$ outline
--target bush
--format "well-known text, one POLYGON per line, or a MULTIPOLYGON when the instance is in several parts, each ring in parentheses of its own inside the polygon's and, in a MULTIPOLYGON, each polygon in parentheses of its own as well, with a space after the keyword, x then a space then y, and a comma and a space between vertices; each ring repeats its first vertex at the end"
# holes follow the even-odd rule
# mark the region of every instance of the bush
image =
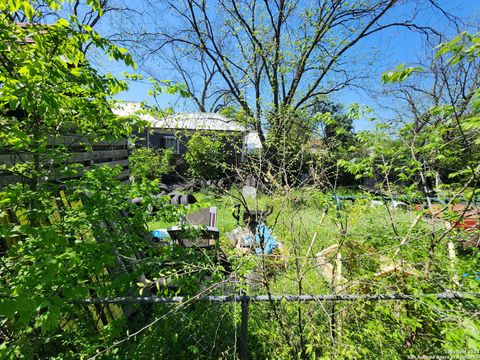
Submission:
POLYGON ((188 173, 195 179, 214 179, 220 176, 225 166, 225 157, 224 144, 215 138, 203 135, 199 133, 195 133, 188 142, 187 147, 187 152, 185 156, 185 160, 188 166, 188 173))
POLYGON ((157 179, 161 180, 163 175, 169 174, 173 171, 174 167, 172 163, 174 156, 172 149, 157 150, 149 148, 138 148, 133 150, 129 157, 130 165, 130 172, 135 182, 143 181, 144 179, 148 179, 152 180, 157 179))

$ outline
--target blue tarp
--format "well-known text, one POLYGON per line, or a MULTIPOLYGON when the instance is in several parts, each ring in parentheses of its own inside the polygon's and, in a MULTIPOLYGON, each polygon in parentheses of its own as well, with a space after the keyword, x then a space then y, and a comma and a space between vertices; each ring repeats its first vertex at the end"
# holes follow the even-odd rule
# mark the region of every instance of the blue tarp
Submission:
POLYGON ((257 226, 255 236, 255 243, 256 244, 252 245, 252 240, 250 234, 247 235, 246 240, 250 246, 255 246, 255 252, 258 254, 271 254, 273 250, 279 247, 279 245, 276 239, 272 234, 272 230, 264 224, 262 223, 257 226), (262 249, 261 242, 263 239, 263 251, 262 249))
POLYGON ((170 239, 170 237, 166 229, 158 229, 157 230, 153 230, 151 233, 154 238, 155 239, 159 241, 162 240, 170 239))
POLYGON ((462 276, 463 277, 475 276, 475 279, 478 281, 480 281, 480 271, 476 273, 476 277, 475 274, 464 273, 462 276))

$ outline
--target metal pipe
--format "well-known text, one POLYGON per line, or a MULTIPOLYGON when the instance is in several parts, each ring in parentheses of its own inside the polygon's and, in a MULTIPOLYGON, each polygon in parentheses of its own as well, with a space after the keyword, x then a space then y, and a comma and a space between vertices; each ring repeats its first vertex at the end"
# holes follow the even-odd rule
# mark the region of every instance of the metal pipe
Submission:
POLYGON ((405 301, 418 299, 426 297, 434 297, 438 299, 456 300, 477 298, 480 299, 480 293, 456 292, 444 292, 442 293, 420 294, 406 294, 402 293, 384 294, 333 294, 311 295, 277 295, 273 296, 265 295, 255 295, 251 296, 245 295, 231 295, 207 296, 196 298, 198 299, 180 296, 170 297, 172 298, 152 296, 150 297, 142 296, 134 297, 96 298, 91 298, 72 300, 71 303, 76 304, 120 304, 143 303, 184 303, 189 301, 221 303, 238 302, 265 302, 294 301, 298 302, 321 301, 391 301, 398 300, 405 301))

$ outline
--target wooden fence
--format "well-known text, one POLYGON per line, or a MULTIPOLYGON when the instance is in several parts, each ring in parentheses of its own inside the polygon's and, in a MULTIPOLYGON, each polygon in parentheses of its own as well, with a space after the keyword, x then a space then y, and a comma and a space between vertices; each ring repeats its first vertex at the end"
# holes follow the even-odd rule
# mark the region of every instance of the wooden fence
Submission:
MULTIPOLYGON (((112 141, 102 141, 91 143, 79 136, 72 135, 53 137, 48 140, 48 148, 57 148, 60 146, 65 146, 70 157, 70 164, 76 163, 85 166, 77 174, 69 178, 63 177, 56 180, 65 180, 82 176, 83 173, 95 166, 107 165, 112 167, 119 165, 122 170, 118 177, 121 182, 129 182, 129 159, 128 140, 124 139, 112 141)), ((116 314, 122 313, 122 308, 110 305, 104 306, 93 305, 90 308, 91 313, 100 328, 115 318, 116 314)), ((34 155, 30 153, 8 152, 0 148, 0 166, 5 165, 10 166, 23 163, 34 160, 34 155)), ((22 210, 16 212, 12 209, 8 209, 0 218, 0 225, 11 224, 25 224, 29 222, 21 216, 22 210)), ((21 179, 19 177, 0 170, 0 190, 8 184, 17 182, 21 179)), ((0 257, 19 239, 11 237, 9 238, 0 238, 0 257)), ((59 193, 59 197, 65 201, 54 202, 56 206, 60 208, 55 211, 59 214, 64 206, 71 207, 71 203, 67 205, 63 195, 59 193)), ((122 214, 119 214, 120 223, 115 226, 123 226, 122 220, 122 214)))
MULTIPOLYGON (((66 146, 67 150, 71 157, 70 162, 84 165, 84 169, 78 172, 75 177, 79 177, 94 166, 100 166, 104 165, 113 166, 119 165, 122 169, 118 177, 119 181, 126 182, 129 180, 129 162, 128 158, 129 154, 127 139, 116 140, 112 141, 102 141, 91 143, 79 136, 71 135, 53 137, 49 139, 49 147, 54 148, 61 146, 66 146)), ((22 163, 33 160, 33 155, 28 153, 10 152, 0 149, 0 165, 13 165, 22 163)), ((0 171, 0 188, 10 183, 17 182, 19 177, 0 171)), ((57 180, 64 180, 68 178, 64 177, 57 180)))
MULTIPOLYGON (((91 317, 99 330, 116 319, 123 317, 128 317, 134 310, 132 305, 98 304, 90 304, 88 307, 91 317)), ((140 260, 144 256, 141 249, 127 247, 121 250, 127 252, 121 255, 119 249, 112 246, 112 250, 115 255, 115 263, 105 267, 103 271, 105 275, 132 273, 136 270, 136 261, 140 260)), ((125 210, 118 211, 118 221, 110 222, 102 221, 98 222, 97 227, 107 229, 106 231, 110 232, 112 238, 116 236, 116 232, 121 232, 129 233, 134 232, 145 239, 145 245, 147 246, 151 240, 151 234, 144 229, 132 225, 124 219, 129 217, 129 213, 125 210)), ((66 197, 64 190, 59 190, 55 200, 50 203, 52 205, 53 215, 47 218, 42 220, 42 226, 47 225, 52 225, 60 221, 63 213, 68 210, 83 206, 82 199, 72 204, 66 197)), ((0 215, 0 228, 3 226, 26 225, 31 224, 21 208, 6 208, 0 215)), ((20 236, 15 235, 8 237, 4 236, 0 236, 0 262, 10 248, 20 240, 25 240, 20 236)), ((81 235, 75 235, 75 241, 85 243, 94 241, 101 242, 95 236, 95 226, 88 231, 84 231, 81 235)), ((97 158, 103 160, 108 158, 103 156, 110 152, 118 151, 106 149, 102 151, 102 155, 97 158)), ((97 274, 90 279, 92 283, 100 283, 100 275, 97 274)), ((109 162, 104 161, 99 164, 106 164, 110 165, 117 160, 109 162)), ((94 291, 88 290, 91 296, 95 295, 94 291)), ((115 146, 110 143, 108 147, 115 146)), ((94 159, 98 155, 93 154, 94 159)), ((96 145, 99 146, 108 146, 106 145, 96 145)))

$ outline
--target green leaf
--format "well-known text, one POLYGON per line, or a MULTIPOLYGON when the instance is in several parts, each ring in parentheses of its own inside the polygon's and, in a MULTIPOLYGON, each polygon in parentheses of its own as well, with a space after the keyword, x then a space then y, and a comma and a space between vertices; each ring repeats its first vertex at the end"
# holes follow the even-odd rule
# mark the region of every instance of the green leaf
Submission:
MULTIPOLYGON (((30 21, 34 18, 35 12, 33 8, 28 1, 25 1, 22 3, 22 7, 25 13, 25 14, 30 21)), ((17 1, 19 0, 14 0, 17 1)))
POLYGON ((405 64, 401 64, 396 67, 396 69, 382 74, 382 81, 384 84, 402 82, 415 73, 424 71, 423 68, 417 66, 413 67, 405 67, 405 64))

